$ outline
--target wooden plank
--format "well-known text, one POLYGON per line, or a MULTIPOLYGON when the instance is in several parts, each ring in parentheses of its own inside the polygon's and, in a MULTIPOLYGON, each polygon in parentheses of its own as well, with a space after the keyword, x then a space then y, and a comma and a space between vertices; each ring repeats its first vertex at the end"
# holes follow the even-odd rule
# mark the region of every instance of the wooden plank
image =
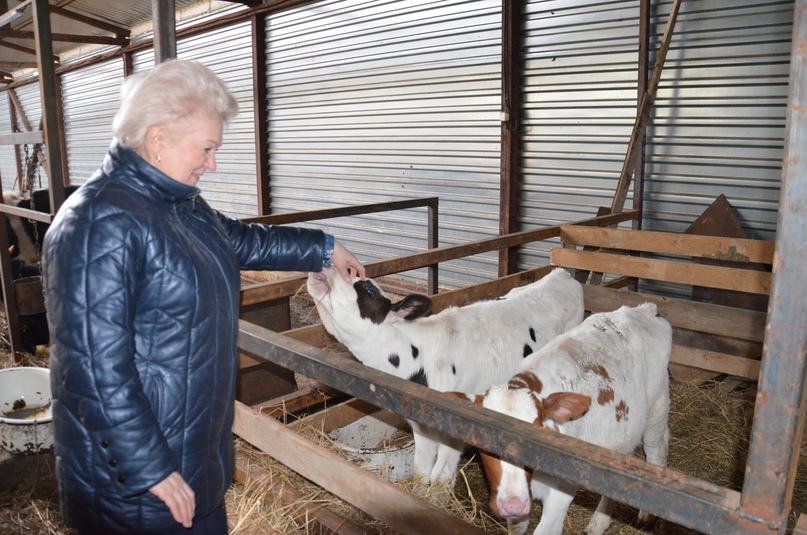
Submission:
POLYGON ((43 143, 44 137, 42 131, 30 131, 28 132, 20 132, 8 134, 0 134, 0 145, 36 144, 43 143))
POLYGON ((376 475, 322 448, 295 433, 273 419, 260 414, 243 404, 236 401, 235 412, 234 433, 308 479, 396 530, 409 534, 433 535, 436 526, 440 526, 440 533, 444 535, 483 535, 484 531, 419 499, 397 486, 382 480, 376 475))
POLYGON ((365 401, 358 398, 353 398, 318 412, 295 421, 286 425, 290 429, 296 431, 304 427, 309 427, 320 431, 324 433, 328 433, 335 429, 347 426, 361 418, 377 412, 382 409, 365 401))
POLYGON ((277 419, 281 419, 288 414, 292 414, 310 409, 311 407, 320 406, 332 400, 334 396, 324 392, 315 387, 311 387, 300 390, 260 403, 250 406, 255 410, 263 414, 277 419))
POLYGON ((771 241, 650 231, 639 231, 623 229, 562 225, 561 230, 561 239, 563 243, 642 252, 665 254, 738 262, 754 262, 772 264, 775 243, 771 241))
POLYGON ((700 369, 723 373, 752 380, 758 382, 761 365, 761 361, 706 350, 673 344, 670 362, 700 369))
POLYGON ((675 327, 757 342, 763 342, 767 315, 761 312, 653 295, 621 290, 599 286, 584 285, 585 309, 594 312, 602 312, 614 310, 623 305, 634 306, 650 301, 658 305, 659 315, 665 318, 675 327))
POLYGON ((760 294, 769 294, 771 286, 771 274, 766 272, 671 261, 560 248, 552 248, 550 256, 550 260, 553 265, 651 279, 703 287, 718 288, 760 294))
POLYGON ((340 516, 316 501, 312 501, 299 491, 282 481, 276 481, 270 472, 251 463, 249 459, 242 455, 237 455, 235 465, 235 479, 250 491, 259 493, 263 500, 271 503, 280 502, 283 506, 285 513, 292 516, 294 521, 301 526, 305 526, 306 532, 315 535, 372 535, 369 531, 340 516))

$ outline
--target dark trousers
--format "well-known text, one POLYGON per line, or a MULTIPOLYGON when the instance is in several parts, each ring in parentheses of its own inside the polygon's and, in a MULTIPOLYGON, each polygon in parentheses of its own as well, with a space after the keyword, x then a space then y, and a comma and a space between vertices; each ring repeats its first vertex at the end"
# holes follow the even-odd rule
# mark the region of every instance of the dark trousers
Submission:
MULTIPOLYGON (((176 525, 179 526, 154 535, 228 535, 228 529, 226 513, 223 505, 204 518, 200 519, 195 519, 191 528, 185 528, 180 525, 176 525)), ((90 535, 79 531, 76 535, 90 535)))

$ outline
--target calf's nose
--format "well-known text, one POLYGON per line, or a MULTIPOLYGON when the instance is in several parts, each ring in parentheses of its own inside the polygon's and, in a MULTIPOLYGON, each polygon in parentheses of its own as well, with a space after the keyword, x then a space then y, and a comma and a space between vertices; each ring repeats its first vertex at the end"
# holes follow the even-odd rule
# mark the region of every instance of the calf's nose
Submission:
POLYGON ((498 505, 502 516, 509 517, 519 517, 528 515, 530 511, 530 499, 525 500, 518 497, 511 496, 511 497, 500 498, 498 505))

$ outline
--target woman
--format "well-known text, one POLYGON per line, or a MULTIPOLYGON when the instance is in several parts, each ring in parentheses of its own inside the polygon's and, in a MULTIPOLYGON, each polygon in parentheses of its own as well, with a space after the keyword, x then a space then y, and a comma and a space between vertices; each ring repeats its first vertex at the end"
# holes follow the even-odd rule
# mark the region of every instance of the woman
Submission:
POLYGON ((333 237, 316 230, 242 224, 211 209, 195 186, 205 172, 216 169, 215 153, 221 144, 223 127, 237 112, 237 103, 222 81, 205 67, 192 61, 172 60, 126 80, 122 89, 122 104, 113 123, 115 138, 100 170, 64 203, 46 236, 43 251, 43 274, 51 339, 51 368, 57 472, 63 518, 81 534, 227 533, 223 498, 233 476, 234 455, 231 431, 237 362, 236 344, 239 303, 240 269, 315 271, 332 264, 348 279, 352 270, 364 279, 364 266, 333 237))

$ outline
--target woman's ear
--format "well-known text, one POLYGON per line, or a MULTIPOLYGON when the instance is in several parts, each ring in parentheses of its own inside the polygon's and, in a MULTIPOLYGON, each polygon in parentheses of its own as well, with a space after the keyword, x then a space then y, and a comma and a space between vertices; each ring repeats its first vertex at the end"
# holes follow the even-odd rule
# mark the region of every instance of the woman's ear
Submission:
POLYGON ((159 154, 164 150, 167 145, 168 135, 166 128, 162 125, 153 125, 148 128, 146 136, 146 143, 149 153, 153 155, 159 154))

